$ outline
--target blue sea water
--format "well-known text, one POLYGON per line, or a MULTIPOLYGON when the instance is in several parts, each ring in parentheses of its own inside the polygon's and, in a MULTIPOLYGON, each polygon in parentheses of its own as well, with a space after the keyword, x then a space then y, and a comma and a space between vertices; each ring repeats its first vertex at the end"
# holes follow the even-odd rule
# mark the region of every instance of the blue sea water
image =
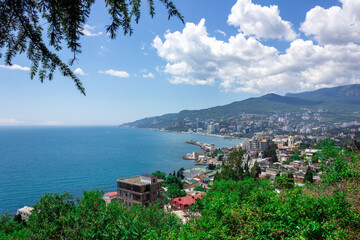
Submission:
POLYGON ((184 143, 188 140, 193 140, 205 143, 214 143, 219 147, 227 147, 236 146, 241 140, 226 139, 201 135, 160 132, 152 130, 115 127, 0 127, 0 215, 5 211, 14 212, 25 205, 31 206, 46 192, 57 192, 62 193, 66 191, 76 196, 80 196, 83 189, 91 190, 98 188, 107 191, 116 191, 116 179, 143 174, 150 174, 156 170, 160 170, 169 173, 182 167, 189 168, 194 166, 193 161, 184 160, 180 158, 187 153, 200 150, 199 147, 184 143))

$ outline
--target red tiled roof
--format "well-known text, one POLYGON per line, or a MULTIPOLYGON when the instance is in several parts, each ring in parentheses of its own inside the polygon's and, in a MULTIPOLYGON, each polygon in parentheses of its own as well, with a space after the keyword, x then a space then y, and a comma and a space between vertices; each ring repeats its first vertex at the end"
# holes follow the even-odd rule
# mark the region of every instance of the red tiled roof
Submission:
POLYGON ((189 196, 177 198, 172 199, 171 201, 171 205, 173 205, 173 203, 181 203, 183 205, 191 205, 195 203, 196 199, 201 198, 203 197, 199 195, 192 195, 194 196, 189 196))
POLYGON ((197 178, 202 179, 208 177, 204 174, 200 174, 196 176, 193 178, 197 178))
POLYGON ((113 196, 117 195, 117 192, 108 192, 110 193, 107 193, 104 195, 113 196))

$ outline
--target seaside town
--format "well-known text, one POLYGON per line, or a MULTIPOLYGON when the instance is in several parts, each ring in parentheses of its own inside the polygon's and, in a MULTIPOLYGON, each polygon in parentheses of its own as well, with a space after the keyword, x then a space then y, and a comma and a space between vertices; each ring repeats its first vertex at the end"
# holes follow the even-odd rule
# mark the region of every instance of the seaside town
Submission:
MULTIPOLYGON (((194 161, 195 167, 191 169, 180 169, 169 174, 159 171, 153 173, 116 180, 117 184, 117 191, 105 193, 102 199, 108 203, 115 201, 130 207, 135 204, 145 205, 160 200, 165 211, 172 211, 181 218, 184 223, 189 220, 189 209, 195 203, 197 199, 202 197, 211 186, 217 174, 222 171, 222 167, 227 158, 235 151, 242 151, 241 168, 251 170, 257 168, 257 177, 261 179, 268 179, 275 182, 276 177, 289 172, 292 174, 296 185, 303 186, 307 174, 310 178, 310 181, 316 184, 320 182, 321 175, 316 154, 320 147, 316 144, 312 145, 304 141, 305 139, 301 136, 278 136, 272 139, 261 135, 255 135, 249 141, 244 141, 231 148, 219 148, 214 144, 208 144, 189 140, 185 143, 195 145, 200 147, 201 151, 189 153, 182 157, 185 160, 190 160, 194 161)), ((27 220, 33 208, 26 206, 17 211, 17 215, 20 215, 22 220, 27 220)))
MULTIPOLYGON (((238 117, 219 118, 201 119, 198 118, 194 119, 187 118, 181 119, 171 119, 176 123, 159 129, 163 131, 173 131, 213 135, 217 136, 239 138, 250 138, 255 135, 261 135, 273 137, 283 135, 296 134, 304 137, 315 138, 334 137, 339 142, 345 139, 357 139, 360 135, 360 122, 356 120, 360 116, 358 112, 354 112, 352 117, 346 117, 354 120, 348 121, 331 119, 328 111, 321 108, 316 110, 303 108, 298 112, 281 112, 270 114, 241 113, 238 117)), ((155 119, 152 124, 156 125, 159 124, 155 119)))

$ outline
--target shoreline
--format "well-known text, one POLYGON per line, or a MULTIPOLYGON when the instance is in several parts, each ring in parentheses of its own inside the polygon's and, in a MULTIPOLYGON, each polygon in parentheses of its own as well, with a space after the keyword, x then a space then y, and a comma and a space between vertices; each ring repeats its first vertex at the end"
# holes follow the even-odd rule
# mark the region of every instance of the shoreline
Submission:
POLYGON ((120 127, 124 127, 138 129, 146 129, 161 132, 175 133, 184 134, 188 134, 201 135, 206 136, 215 137, 232 140, 241 140, 248 141, 251 139, 249 138, 243 138, 231 136, 215 134, 202 133, 192 132, 188 132, 180 131, 182 132, 177 131, 163 130, 155 128, 141 128, 129 126, 118 126, 120 127))

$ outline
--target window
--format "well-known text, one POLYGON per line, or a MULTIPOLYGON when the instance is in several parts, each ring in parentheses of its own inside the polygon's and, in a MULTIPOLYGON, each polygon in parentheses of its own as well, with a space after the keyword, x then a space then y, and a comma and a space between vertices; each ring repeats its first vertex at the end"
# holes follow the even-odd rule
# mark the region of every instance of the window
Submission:
POLYGON ((133 186, 133 189, 132 190, 136 192, 141 192, 140 189, 140 187, 138 186, 133 186))

